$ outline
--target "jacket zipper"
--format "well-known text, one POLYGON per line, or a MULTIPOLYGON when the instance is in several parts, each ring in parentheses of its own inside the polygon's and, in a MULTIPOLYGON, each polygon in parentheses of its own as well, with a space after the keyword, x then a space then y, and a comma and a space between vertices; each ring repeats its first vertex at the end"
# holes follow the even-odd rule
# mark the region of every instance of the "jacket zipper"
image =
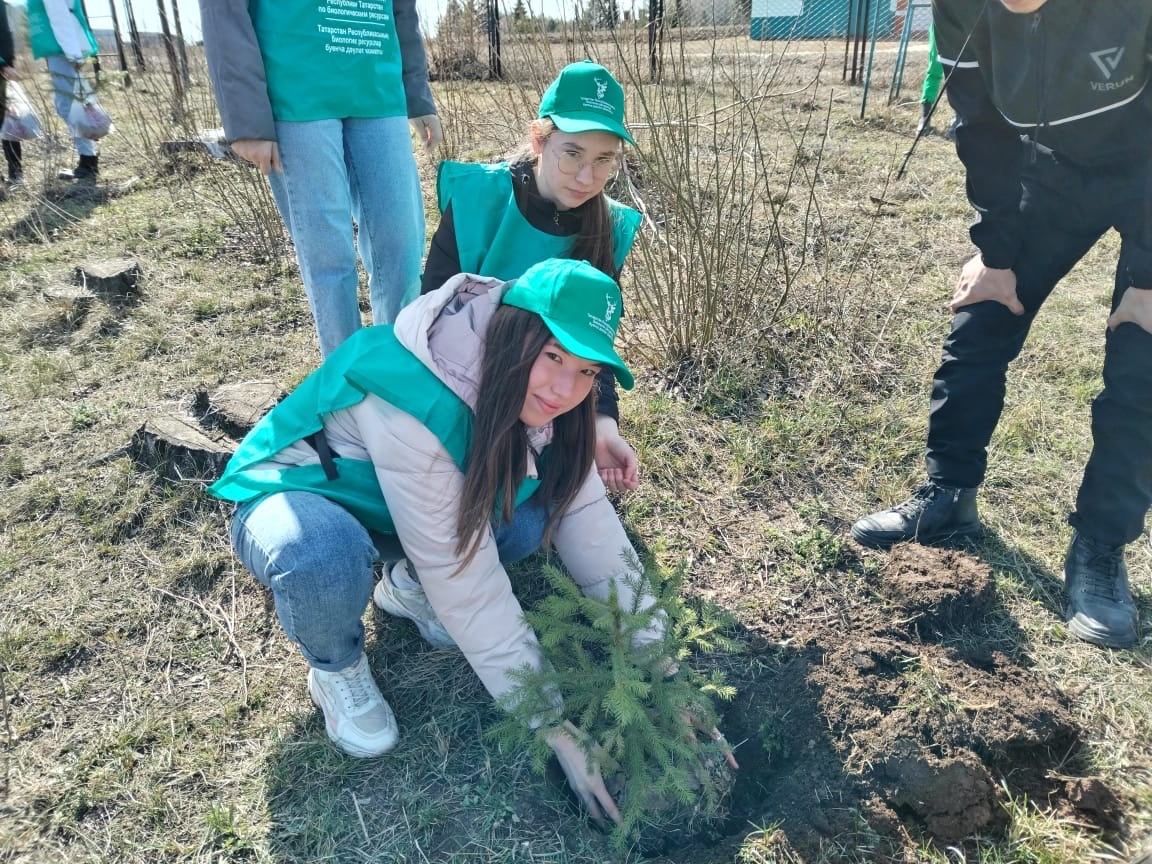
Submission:
POLYGON ((1031 162, 1035 165, 1040 144, 1039 140, 1040 132, 1044 123, 1046 104, 1046 77, 1045 73, 1046 59, 1046 44, 1045 35, 1041 28, 1041 12, 1037 11, 1033 15, 1031 26, 1032 32, 1039 44, 1037 69, 1039 97, 1036 130, 1032 137, 1031 162))

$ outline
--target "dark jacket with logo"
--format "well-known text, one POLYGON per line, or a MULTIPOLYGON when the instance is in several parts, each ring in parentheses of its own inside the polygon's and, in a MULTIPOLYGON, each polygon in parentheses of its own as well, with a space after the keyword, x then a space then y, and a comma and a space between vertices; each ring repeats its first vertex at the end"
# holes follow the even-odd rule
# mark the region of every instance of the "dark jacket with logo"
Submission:
MULTIPOLYGON (((981 216, 970 232, 988 267, 1011 268, 1019 249, 1018 219, 1022 174, 1026 161, 1047 154, 1081 171, 1132 171, 1141 178, 1152 155, 1152 5, 1148 0, 1049 0, 1034 13, 1011 13, 997 0, 932 0, 939 58, 947 74, 947 95, 960 120, 957 132, 957 151, 966 168, 968 197, 981 216)), ((1152 287, 1152 265, 1134 280, 1141 287, 1152 287)), ((1152 240, 1152 223, 1144 235, 1152 240)))

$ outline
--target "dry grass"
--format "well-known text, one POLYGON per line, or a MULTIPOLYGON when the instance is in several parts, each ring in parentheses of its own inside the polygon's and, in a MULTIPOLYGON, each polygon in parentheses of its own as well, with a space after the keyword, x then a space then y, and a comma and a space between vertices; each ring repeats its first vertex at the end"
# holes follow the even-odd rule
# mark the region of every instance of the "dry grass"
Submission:
MULTIPOLYGON (((237 214, 211 204, 220 179, 205 171, 175 174, 139 142, 162 137, 161 110, 129 111, 126 101, 164 93, 165 81, 137 78, 134 89, 105 91, 122 129, 104 148, 105 193, 70 197, 41 177, 67 158, 58 150, 31 148, 31 191, 0 203, 0 660, 6 711, 0 730, 0 860, 16 862, 352 861, 598 863, 609 859, 607 840, 586 828, 555 785, 535 778, 519 755, 495 752, 481 734, 495 709, 459 657, 425 648, 409 624, 370 615, 369 655, 402 725, 402 745, 385 760, 345 759, 328 744, 303 688, 304 665, 283 638, 264 596, 227 550, 226 511, 193 483, 171 485, 114 453, 152 410, 187 401, 199 386, 266 377, 289 388, 316 360, 310 316, 290 264, 264 261, 253 234, 236 230, 237 214), (147 278, 139 304, 115 306, 98 299, 82 314, 55 309, 42 295, 83 258, 138 256, 147 278)), ((760 246, 808 256, 772 329, 676 389, 661 363, 647 363, 641 385, 624 399, 625 432, 641 453, 644 487, 620 502, 628 525, 670 559, 688 560, 692 589, 722 603, 752 633, 785 622, 796 592, 858 592, 859 577, 839 567, 846 526, 858 513, 903 496, 919 475, 928 382, 947 323, 942 304, 967 249, 962 179, 949 145, 925 140, 906 180, 891 182, 916 122, 911 109, 881 110, 859 122, 857 96, 813 52, 778 70, 774 93, 747 110, 762 123, 760 171, 773 190, 806 165, 794 193, 779 199, 779 229, 768 226, 763 200, 749 218, 709 223, 717 245, 746 230, 760 246)), ((1010 402, 995 443, 983 510, 995 537, 981 548, 1022 636, 1016 648, 1071 697, 1089 736, 1091 767, 1124 794, 1131 838, 1152 829, 1152 680, 1149 641, 1131 653, 1107 653, 1070 639, 1057 615, 1057 575, 1068 530, 1063 524, 1089 447, 1087 407, 1098 383, 1107 290, 1117 247, 1109 242, 1080 265, 1053 299, 1011 375, 1010 402)), ((909 841, 904 860, 1078 863, 1108 854, 1090 833, 1017 800, 1008 837, 976 841, 961 854, 909 841)), ((455 155, 475 159, 508 149, 547 70, 520 85, 438 84, 455 155)), ((802 859, 766 812, 756 825, 737 825, 711 849, 674 850, 664 860, 681 863, 876 860, 870 850, 849 837, 826 837, 820 853, 802 859)), ((695 100, 725 99, 705 71, 716 66, 707 44, 667 74, 695 100)), ((1152 619, 1152 554, 1141 544, 1129 557, 1144 617, 1152 619)), ((733 139, 701 158, 700 178, 723 176, 733 139)), ((660 271, 630 267, 630 310, 660 271)), ((632 357, 651 356, 640 343, 647 322, 635 320, 632 357)), ((421 161, 429 202, 433 165, 421 161)), ((640 174, 638 195, 656 195, 640 174)))

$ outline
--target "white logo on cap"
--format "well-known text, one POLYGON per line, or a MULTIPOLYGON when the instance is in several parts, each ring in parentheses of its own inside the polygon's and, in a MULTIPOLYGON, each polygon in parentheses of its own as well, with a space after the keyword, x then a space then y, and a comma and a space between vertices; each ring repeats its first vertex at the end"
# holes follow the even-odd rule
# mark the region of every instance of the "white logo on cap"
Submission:
POLYGON ((602 79, 595 79, 595 82, 597 90, 597 99, 603 99, 605 95, 608 86, 608 82, 602 79))
POLYGON ((615 338, 615 331, 612 325, 612 320, 617 308, 617 303, 613 298, 611 294, 605 294, 606 307, 603 319, 598 318, 591 313, 587 313, 589 326, 606 337, 611 340, 615 338))

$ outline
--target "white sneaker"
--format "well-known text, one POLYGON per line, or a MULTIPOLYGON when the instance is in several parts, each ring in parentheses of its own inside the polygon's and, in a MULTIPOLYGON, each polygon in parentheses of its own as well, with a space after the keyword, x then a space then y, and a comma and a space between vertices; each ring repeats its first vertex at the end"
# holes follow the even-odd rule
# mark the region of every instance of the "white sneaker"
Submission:
POLYGON ((377 607, 394 616, 408 619, 414 622, 424 639, 436 648, 457 648, 456 643, 439 621, 420 585, 408 575, 408 565, 404 558, 386 570, 373 592, 373 601, 377 607))
POLYGON ((373 677, 365 654, 361 654, 355 665, 337 672, 310 669, 308 676, 308 688, 312 701, 323 711, 328 738, 339 748, 350 756, 365 758, 378 756, 392 749, 398 742, 398 726, 392 710, 381 694, 373 677))

